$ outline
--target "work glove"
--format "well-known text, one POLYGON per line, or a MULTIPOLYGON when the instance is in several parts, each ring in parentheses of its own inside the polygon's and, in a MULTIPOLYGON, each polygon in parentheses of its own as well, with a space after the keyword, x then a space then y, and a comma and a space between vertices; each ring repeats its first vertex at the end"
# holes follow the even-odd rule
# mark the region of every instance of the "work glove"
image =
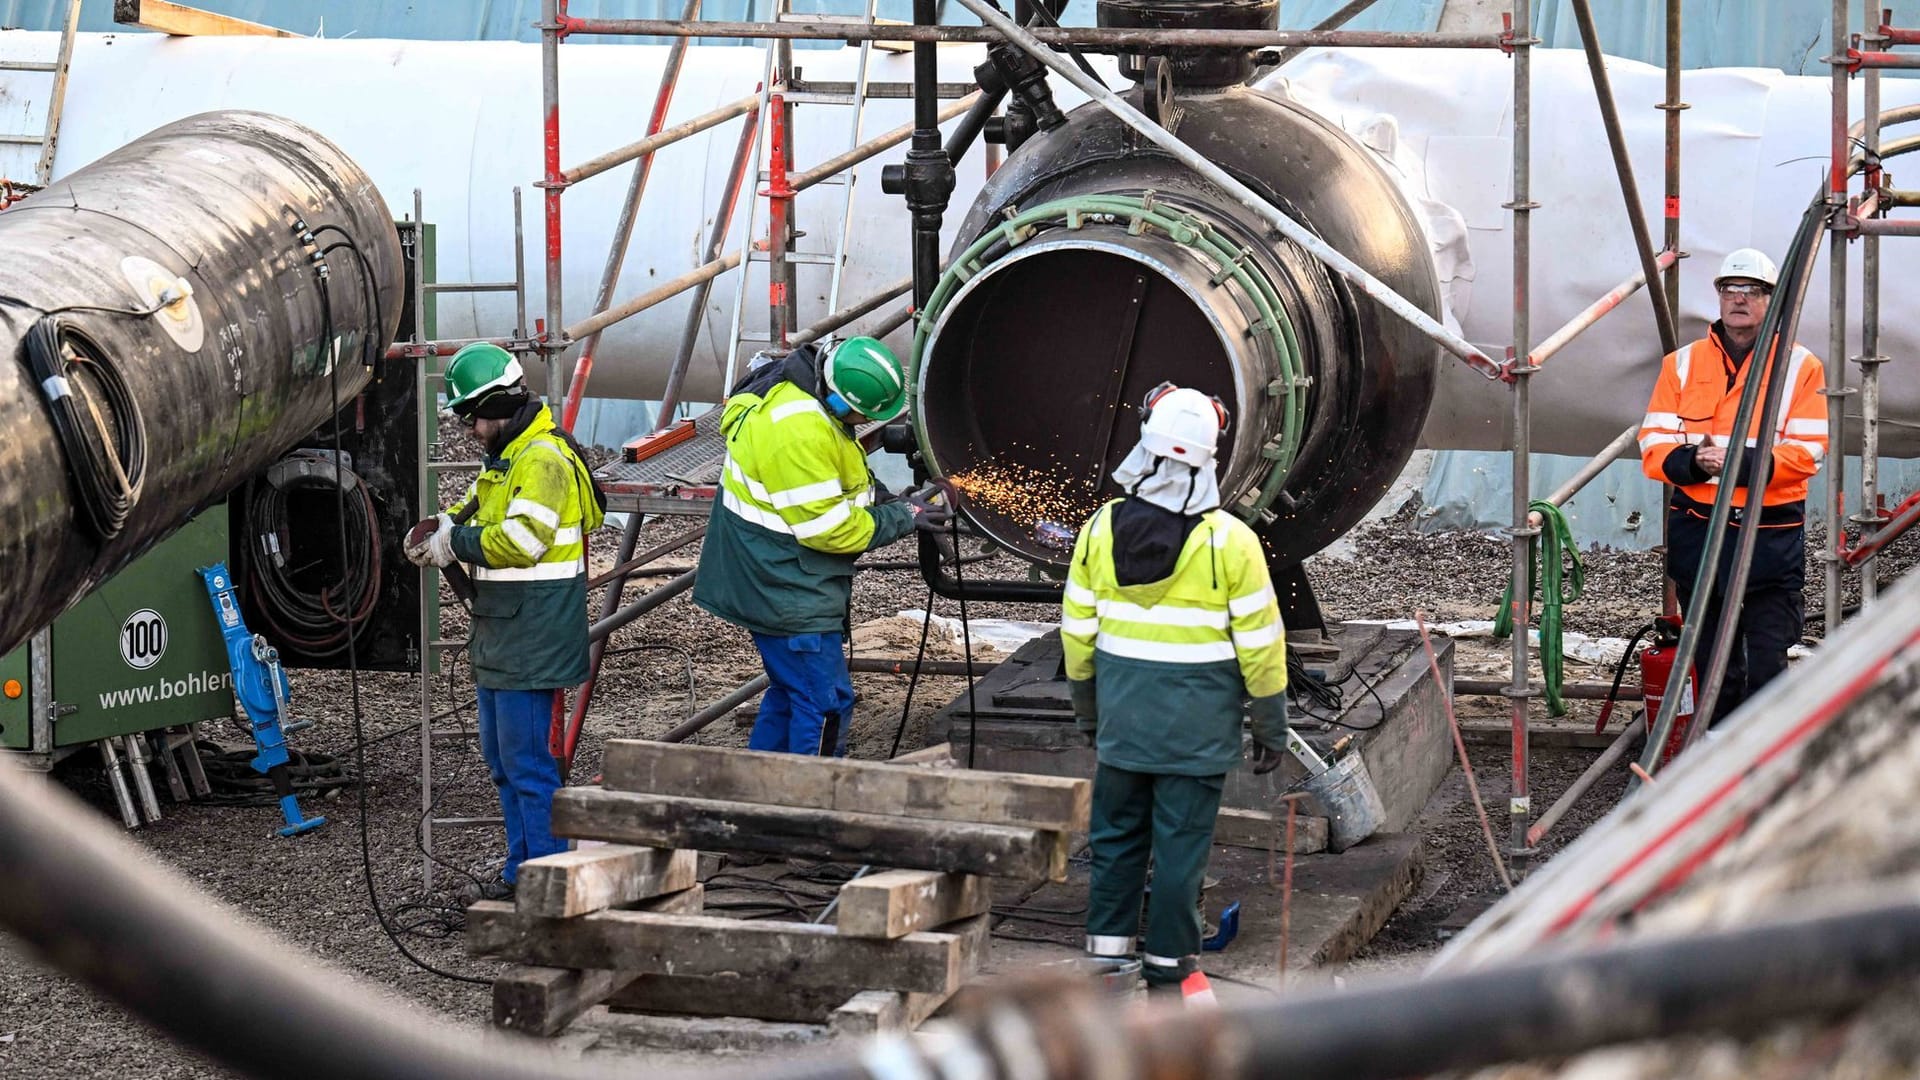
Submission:
POLYGON ((1284 759, 1284 753, 1270 748, 1256 741, 1252 747, 1252 770, 1255 775, 1265 775, 1277 769, 1284 759))
POLYGON ((416 523, 403 539, 403 551, 407 559, 415 565, 423 567, 429 565, 428 556, 428 544, 437 526, 437 520, 433 518, 425 518, 416 523))
POLYGON ((1085 738, 1088 746, 1095 745, 1097 729, 1097 715, 1094 683, 1090 680, 1080 680, 1068 679, 1068 686, 1077 728, 1085 738))
POLYGON ((954 518, 950 494, 945 487, 935 484, 909 494, 904 499, 913 510, 915 529, 932 532, 945 532, 954 518))
POLYGON ((1253 741, 1253 772, 1258 775, 1269 773, 1279 766, 1286 754, 1288 727, 1288 715, 1285 691, 1268 696, 1251 699, 1248 710, 1253 741))
POLYGON ((876 478, 872 483, 873 501, 874 505, 878 506, 900 501, 900 496, 892 491, 881 481, 876 478))
POLYGON ((453 521, 448 514, 442 513, 430 519, 424 519, 415 525, 408 535, 403 549, 409 560, 418 566, 445 567, 454 561, 452 546, 453 521))

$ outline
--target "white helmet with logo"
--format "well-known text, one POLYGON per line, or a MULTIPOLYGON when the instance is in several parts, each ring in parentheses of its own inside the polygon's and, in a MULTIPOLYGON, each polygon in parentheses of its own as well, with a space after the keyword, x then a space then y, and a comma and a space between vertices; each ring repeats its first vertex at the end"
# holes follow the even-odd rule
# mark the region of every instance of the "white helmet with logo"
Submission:
POLYGON ((1743 279, 1761 282, 1770 288, 1776 287, 1778 282, 1778 268, 1766 254, 1754 248, 1743 248, 1731 252, 1724 260, 1714 280, 1716 288, 1728 280, 1743 279))
POLYGON ((1153 455, 1202 468, 1211 468, 1214 463, 1218 437, 1228 424, 1229 414, 1220 400, 1193 389, 1176 387, 1170 383, 1163 383, 1147 395, 1142 407, 1145 414, 1140 446, 1153 455))

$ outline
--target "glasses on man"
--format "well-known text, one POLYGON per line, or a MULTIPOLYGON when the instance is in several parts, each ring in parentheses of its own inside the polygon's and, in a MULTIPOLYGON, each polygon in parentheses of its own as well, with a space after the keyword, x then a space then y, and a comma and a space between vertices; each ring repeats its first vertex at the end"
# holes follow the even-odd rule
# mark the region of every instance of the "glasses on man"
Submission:
POLYGON ((1721 295, 1736 296, 1764 296, 1770 294, 1770 288, 1760 283, 1742 282, 1730 282, 1718 286, 1718 291, 1721 295))

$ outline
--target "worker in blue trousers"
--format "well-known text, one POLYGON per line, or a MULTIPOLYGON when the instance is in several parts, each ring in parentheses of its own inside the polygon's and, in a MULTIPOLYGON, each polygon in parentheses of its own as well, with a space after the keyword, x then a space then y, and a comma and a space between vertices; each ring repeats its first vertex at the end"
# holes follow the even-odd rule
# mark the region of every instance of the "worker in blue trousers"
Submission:
POLYGON ((549 408, 527 389, 519 361, 498 346, 478 342, 461 349, 451 361, 446 375, 450 409, 477 435, 487 453, 483 468, 460 504, 474 510, 459 523, 447 512, 421 523, 409 539, 407 554, 418 566, 469 563, 475 591, 468 649, 476 689, 481 749, 501 804, 509 852, 499 878, 478 888, 482 899, 510 897, 522 862, 567 849, 551 832, 551 802, 563 779, 548 744, 556 694, 585 681, 588 671, 585 536, 601 524, 604 507, 575 443, 555 422, 549 408))
POLYGON ((1125 496, 1100 508, 1078 533, 1063 599, 1061 638, 1075 720, 1098 752, 1090 830, 1091 870, 1086 949, 1093 957, 1132 957, 1151 859, 1153 878, 1141 967, 1150 993, 1210 1001, 1213 996, 1198 965, 1203 929, 1198 905, 1226 774, 1242 760, 1242 716, 1250 717, 1255 773, 1267 773, 1281 762, 1287 738, 1285 641, 1262 542, 1247 524, 1222 509, 1216 474, 1216 446, 1231 417, 1217 398, 1167 383, 1148 394, 1140 441, 1113 474, 1125 496))
POLYGON ((943 510, 879 494, 854 429, 859 423, 894 420, 906 407, 905 383, 899 364, 887 348, 872 338, 858 337, 802 347, 751 370, 728 396, 721 420, 727 458, 700 559, 692 598, 702 609, 750 631, 769 680, 749 742, 749 749, 829 756, 844 756, 854 696, 844 650, 854 563, 861 553, 891 544, 921 524, 938 525, 943 510))

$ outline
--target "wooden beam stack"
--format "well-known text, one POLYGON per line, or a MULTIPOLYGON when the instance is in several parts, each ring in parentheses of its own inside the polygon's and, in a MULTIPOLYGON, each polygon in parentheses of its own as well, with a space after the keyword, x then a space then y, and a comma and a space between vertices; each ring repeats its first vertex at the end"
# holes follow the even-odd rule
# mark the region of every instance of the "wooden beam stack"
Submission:
POLYGON ((494 1019, 497 1026, 549 1037, 598 1004, 626 1012, 814 1024, 837 1036, 916 1027, 980 969, 988 944, 991 877, 1064 880, 1071 832, 1087 829, 1092 785, 1085 780, 947 769, 937 760, 884 764, 617 739, 604 750, 603 787, 562 789, 553 802, 554 833, 604 843, 524 863, 514 903, 482 902, 468 909, 467 945, 472 954, 505 957, 517 964, 495 982, 494 1019), (704 890, 696 880, 697 850, 770 853, 873 867, 841 888, 834 925, 735 919, 703 913, 704 890))

